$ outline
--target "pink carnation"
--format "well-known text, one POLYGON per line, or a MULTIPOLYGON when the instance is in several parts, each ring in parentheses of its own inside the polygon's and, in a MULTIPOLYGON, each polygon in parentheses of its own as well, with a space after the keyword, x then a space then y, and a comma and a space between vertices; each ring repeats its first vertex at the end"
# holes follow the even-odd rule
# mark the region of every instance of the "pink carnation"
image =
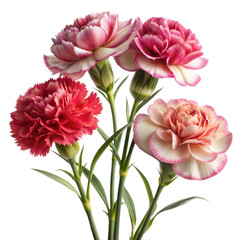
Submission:
POLYGON ((52 39, 53 43, 50 51, 55 55, 48 56, 44 56, 45 63, 53 74, 59 73, 62 75, 69 76, 75 79, 82 77, 84 73, 96 65, 98 62, 111 56, 115 56, 127 50, 130 43, 136 35, 139 25, 137 20, 133 23, 131 23, 131 19, 124 22, 118 21, 118 15, 113 15, 108 12, 102 12, 104 13, 99 13, 87 15, 85 18, 79 18, 74 21, 73 25, 68 25, 57 35, 55 39, 52 39))
POLYGON ((10 124, 12 136, 16 139, 17 144, 24 150, 29 149, 32 154, 45 156, 49 151, 51 146, 54 142, 63 145, 71 145, 85 134, 91 134, 97 127, 98 120, 95 115, 101 114, 102 106, 96 93, 92 93, 87 97, 88 93, 84 84, 76 82, 69 78, 63 77, 55 80, 51 79, 44 83, 36 85, 28 90, 25 95, 18 98, 16 106, 16 111, 11 113, 12 120, 10 124))
POLYGON ((152 156, 165 163, 172 164, 174 171, 179 175, 185 178, 202 180, 213 176, 220 172, 224 167, 227 161, 227 157, 225 153, 231 144, 232 140, 232 135, 228 130, 228 126, 226 120, 222 117, 217 115, 212 107, 208 106, 201 107, 195 102, 183 99, 177 100, 171 100, 167 103, 158 98, 148 109, 148 115, 140 114, 136 117, 134 124, 134 139, 139 148, 152 156))
POLYGON ((189 85, 194 86, 200 81, 200 77, 189 69, 200 69, 207 65, 207 59, 201 57, 203 54, 199 42, 191 31, 190 29, 185 29, 181 24, 176 21, 160 18, 151 18, 143 24, 133 42, 130 44, 130 48, 123 54, 115 58, 116 62, 123 68, 130 71, 134 71, 142 69, 157 78, 174 77, 179 84, 183 86, 189 85))

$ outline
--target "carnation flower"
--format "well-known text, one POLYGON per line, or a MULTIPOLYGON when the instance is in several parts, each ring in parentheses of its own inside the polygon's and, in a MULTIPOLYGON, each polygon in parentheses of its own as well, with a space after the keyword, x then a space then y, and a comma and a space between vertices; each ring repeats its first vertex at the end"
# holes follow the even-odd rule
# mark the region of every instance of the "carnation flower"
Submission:
POLYGON ((208 106, 200 107, 196 102, 183 99, 177 100, 171 100, 167 103, 158 98, 148 109, 148 115, 140 114, 136 117, 134 124, 134 139, 139 148, 164 163, 172 164, 173 170, 179 175, 185 178, 202 180, 213 176, 220 172, 224 167, 227 161, 227 157, 225 153, 231 144, 232 139, 232 135, 228 130, 228 126, 226 120, 222 117, 217 115, 212 107, 208 106))
POLYGON ((174 77, 178 84, 183 86, 187 85, 194 86, 200 81, 200 77, 189 69, 199 69, 207 65, 207 59, 200 57, 204 54, 201 51, 201 47, 194 33, 192 33, 190 29, 185 29, 181 24, 176 21, 160 18, 151 18, 142 25, 137 35, 127 51, 121 55, 115 58, 116 62, 124 69, 130 71, 135 71, 139 69, 142 69, 157 78, 174 77))
POLYGON ((84 18, 79 18, 74 21, 73 25, 68 25, 57 35, 55 39, 52 39, 53 43, 50 51, 55 55, 48 56, 44 56, 44 59, 47 66, 53 74, 59 73, 62 75, 69 76, 75 79, 82 77, 84 73, 96 65, 100 61, 106 59, 111 56, 115 56, 127 50, 130 43, 136 35, 139 25, 137 20, 131 24, 131 19, 124 22, 118 21, 118 15, 113 15, 108 12, 102 12, 88 15, 84 18))
POLYGON ((85 134, 91 134, 98 126, 98 120, 95 115, 101 114, 102 106, 95 92, 87 96, 88 93, 84 84, 75 81, 67 77, 55 79, 51 79, 45 83, 37 84, 28 90, 25 95, 18 98, 16 106, 16 111, 11 113, 12 120, 10 124, 12 136, 16 139, 16 143, 20 146, 22 150, 30 149, 30 152, 35 156, 40 155, 44 156, 49 152, 50 148, 54 142, 63 145, 71 145, 85 134))

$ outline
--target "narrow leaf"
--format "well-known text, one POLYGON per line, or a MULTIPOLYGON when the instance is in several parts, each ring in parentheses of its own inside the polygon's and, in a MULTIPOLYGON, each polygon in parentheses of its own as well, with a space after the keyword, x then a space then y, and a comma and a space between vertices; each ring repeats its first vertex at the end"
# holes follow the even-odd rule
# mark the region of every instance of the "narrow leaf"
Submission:
POLYGON ((62 169, 58 169, 57 171, 61 171, 68 175, 70 177, 75 181, 75 179, 73 175, 73 174, 67 171, 62 169))
POLYGON ((149 206, 150 206, 153 200, 153 194, 149 183, 147 179, 144 175, 138 168, 134 166, 137 171, 142 179, 144 183, 148 196, 149 200, 149 206))
POLYGON ((80 197, 76 189, 68 182, 64 179, 54 174, 41 170, 37 169, 32 169, 54 180, 58 182, 66 187, 78 195, 78 197, 80 197))
POLYGON ((90 185, 91 180, 93 173, 94 168, 98 160, 102 154, 106 149, 112 142, 113 141, 129 126, 133 123, 132 122, 127 124, 112 135, 99 149, 95 155, 93 159, 91 164, 89 177, 87 189, 87 197, 89 197, 90 185))
POLYGON ((114 93, 114 97, 115 99, 118 92, 121 87, 125 82, 127 80, 128 76, 124 78, 121 82, 116 89, 114 93))
POLYGON ((106 95, 102 90, 95 88, 95 90, 99 92, 107 101, 109 101, 106 95))
MULTIPOLYGON (((104 140, 107 141, 109 138, 109 136, 99 127, 98 126, 97 130, 104 140)), ((116 150, 115 145, 112 143, 111 142, 109 146, 114 150, 116 150)))
MULTIPOLYGON (((109 211, 109 206, 106 194, 104 189, 100 181, 96 176, 96 175, 93 174, 91 181, 91 183, 98 193, 99 195, 102 199, 108 211, 109 211)), ((90 172, 86 167, 82 167, 83 172, 86 177, 88 178, 90 174, 90 172)))
POLYGON ((207 200, 201 197, 195 196, 187 198, 180 200, 179 200, 165 207, 155 214, 155 215, 151 220, 149 224, 152 225, 152 223, 157 216, 159 214, 165 211, 173 209, 183 205, 187 203, 192 200, 197 199, 207 200))
POLYGON ((130 113, 128 100, 126 98, 126 113, 127 123, 129 120, 130 113))
POLYGON ((64 158, 58 153, 52 150, 53 154, 54 153, 61 158, 67 162, 68 162, 68 160, 64 158))
POLYGON ((162 88, 158 90, 146 99, 145 100, 140 103, 142 104, 139 104, 139 105, 136 112, 137 112, 146 104, 160 92, 163 88, 162 88))
POLYGON ((82 170, 82 160, 84 147, 83 145, 81 152, 80 153, 78 164, 78 167, 79 175, 81 178, 82 170))
POLYGON ((132 226, 132 230, 133 230, 136 224, 136 212, 134 203, 132 198, 130 194, 125 187, 123 193, 123 198, 128 210, 132 226))

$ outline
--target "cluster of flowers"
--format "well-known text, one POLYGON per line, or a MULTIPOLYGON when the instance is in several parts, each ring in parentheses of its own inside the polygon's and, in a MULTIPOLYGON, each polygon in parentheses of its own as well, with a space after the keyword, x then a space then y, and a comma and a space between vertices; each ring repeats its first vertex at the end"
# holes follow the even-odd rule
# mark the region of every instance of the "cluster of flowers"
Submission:
MULTIPOLYGON (((111 69, 105 60, 112 56, 118 65, 127 71, 144 72, 145 79, 156 78, 173 78, 182 86, 194 86, 200 81, 200 77, 193 70, 203 68, 209 62, 202 57, 201 46, 194 33, 184 27, 176 21, 160 18, 152 18, 143 23, 139 19, 120 22, 117 15, 113 15, 108 12, 103 12, 76 19, 72 25, 68 25, 52 40, 53 44, 51 48, 52 55, 44 57, 45 64, 53 74, 60 73, 60 77, 35 86, 27 91, 25 95, 19 97, 16 107, 16 111, 11 114, 12 119, 11 123, 12 135, 22 150, 29 149, 32 154, 45 156, 54 142, 63 145, 71 145, 85 134, 91 134, 98 126, 97 115, 101 113, 102 105, 95 93, 88 94, 85 85, 76 81, 88 71, 98 87, 109 92, 113 86, 113 79, 108 74, 111 69), (104 67, 100 66, 104 61, 104 67)), ((162 162, 172 164, 175 173, 185 178, 192 179, 206 179, 216 174, 222 170, 228 160, 225 154, 231 143, 232 135, 228 130, 227 121, 222 117, 217 115, 212 107, 208 106, 201 107, 196 102, 183 99, 171 100, 167 103, 158 98, 148 109, 148 115, 139 113, 134 122, 134 142, 145 152, 162 162)), ((140 87, 132 89, 133 96, 137 95, 140 87)))

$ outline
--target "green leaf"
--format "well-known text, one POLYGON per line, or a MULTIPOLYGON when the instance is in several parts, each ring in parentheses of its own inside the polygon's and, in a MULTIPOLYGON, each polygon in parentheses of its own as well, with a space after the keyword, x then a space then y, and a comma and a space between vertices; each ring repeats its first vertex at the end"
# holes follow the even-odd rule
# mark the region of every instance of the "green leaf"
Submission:
POLYGON ((70 177, 75 181, 75 179, 73 175, 73 174, 67 171, 62 169, 58 169, 57 171, 61 171, 68 175, 70 177))
MULTIPOLYGON (((91 183, 98 193, 99 195, 102 199, 108 211, 109 211, 109 206, 106 194, 104 189, 100 181, 96 176, 96 175, 93 174, 91 181, 91 183)), ((86 177, 88 178, 90 174, 90 172, 86 167, 82 167, 83 172, 86 177)))
POLYGON ((162 88, 158 90, 146 99, 141 102, 141 105, 140 103, 137 109, 136 113, 146 104, 154 97, 164 88, 162 88))
POLYGON ((81 152, 80 153, 78 164, 78 169, 79 175, 81 178, 82 170, 82 159, 84 147, 83 145, 81 152))
POLYGON ((68 182, 64 179, 54 174, 41 170, 37 169, 32 169, 54 180, 63 185, 78 195, 78 197, 80 197, 76 189, 68 182))
POLYGON ((88 181, 87 192, 87 196, 89 199, 90 185, 90 184, 93 173, 94 168, 98 160, 102 154, 106 149, 112 142, 113 141, 128 127, 133 123, 131 122, 130 122, 116 132, 103 144, 102 145, 98 150, 93 159, 91 164, 89 177, 88 181))
POLYGON ((120 164, 121 160, 119 154, 116 152, 112 150, 111 151, 112 153, 118 162, 120 166, 120 164))
POLYGON ((118 92, 121 87, 125 82, 127 80, 128 76, 124 78, 121 82, 116 89, 114 93, 114 97, 115 99, 118 92))
MULTIPOLYGON (((109 136, 99 127, 98 126, 97 130, 104 140, 107 141, 109 138, 109 136)), ((116 151, 115 145, 112 143, 111 142, 109 146, 115 151, 116 151)))
POLYGON ((148 228, 152 225, 152 223, 157 216, 158 215, 163 212, 169 210, 176 208, 185 204, 192 200, 197 199, 207 200, 201 197, 195 196, 187 198, 180 200, 179 200, 165 207, 155 214, 155 216, 150 220, 148 228))
POLYGON ((134 203, 132 198, 130 194, 125 187, 123 193, 123 198, 128 210, 132 226, 132 233, 134 229, 134 228, 136 224, 136 212, 134 203))
POLYGON ((52 150, 53 154, 54 153, 61 158, 67 162, 69 161, 63 157, 58 153, 52 150))
POLYGON ((97 90, 109 103, 109 101, 106 95, 102 90, 95 88, 96 92, 97 90))
POLYGON ((148 196, 149 200, 149 206, 150 206, 153 200, 153 194, 149 183, 147 179, 144 175, 138 168, 134 166, 137 171, 142 179, 144 183, 148 196))
POLYGON ((126 98, 126 115, 127 121, 129 121, 130 113, 128 100, 126 98))

